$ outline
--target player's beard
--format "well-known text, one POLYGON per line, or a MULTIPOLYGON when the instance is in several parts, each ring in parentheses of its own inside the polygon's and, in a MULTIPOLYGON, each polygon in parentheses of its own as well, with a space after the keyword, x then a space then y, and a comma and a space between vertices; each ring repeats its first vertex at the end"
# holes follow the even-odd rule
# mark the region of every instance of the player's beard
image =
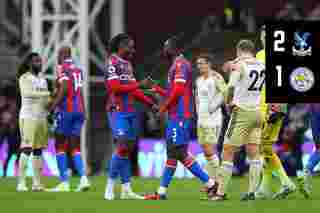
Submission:
POLYGON ((37 75, 42 71, 42 66, 40 65, 32 65, 32 72, 37 75))

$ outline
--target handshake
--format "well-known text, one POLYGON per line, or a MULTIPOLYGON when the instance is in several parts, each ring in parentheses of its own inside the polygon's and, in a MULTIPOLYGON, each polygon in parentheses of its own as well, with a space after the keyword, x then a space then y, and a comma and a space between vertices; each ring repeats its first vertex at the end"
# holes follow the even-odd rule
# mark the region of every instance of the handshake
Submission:
POLYGON ((143 88, 151 88, 156 85, 152 78, 149 76, 143 80, 139 82, 139 86, 143 88))
MULTIPOLYGON (((156 92, 155 86, 158 84, 149 76, 143 80, 139 82, 140 87, 147 89, 148 89, 148 92, 151 92, 152 97, 156 92)), ((160 106, 157 104, 153 104, 151 107, 151 111, 156 114, 160 113, 164 113, 167 109, 167 104, 164 104, 160 106)))

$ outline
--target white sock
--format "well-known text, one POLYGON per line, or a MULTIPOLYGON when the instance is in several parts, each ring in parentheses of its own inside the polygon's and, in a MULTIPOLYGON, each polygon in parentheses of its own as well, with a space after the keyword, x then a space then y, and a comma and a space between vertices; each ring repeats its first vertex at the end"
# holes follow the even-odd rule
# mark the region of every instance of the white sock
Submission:
POLYGON ((41 179, 42 163, 42 157, 40 156, 33 156, 32 162, 33 170, 33 185, 36 186, 40 186, 41 184, 41 180, 39 179, 41 179))
POLYGON ((250 160, 249 163, 250 164, 249 171, 249 192, 256 192, 259 184, 261 175, 262 167, 262 163, 260 159, 256 159, 258 160, 250 160))
POLYGON ((163 186, 160 186, 157 192, 158 194, 162 195, 166 194, 167 188, 163 186))
POLYGON ((21 153, 21 155, 19 161, 19 172, 18 176, 19 174, 18 180, 19 184, 25 184, 26 175, 26 171, 29 158, 29 156, 24 153, 21 153))
POLYGON ((113 194, 114 190, 114 186, 116 182, 116 180, 109 178, 106 185, 105 193, 108 194, 113 194))
POLYGON ((218 168, 219 168, 219 159, 217 155, 212 155, 208 160, 207 158, 207 163, 205 167, 205 168, 207 171, 209 176, 215 180, 216 180, 218 168))

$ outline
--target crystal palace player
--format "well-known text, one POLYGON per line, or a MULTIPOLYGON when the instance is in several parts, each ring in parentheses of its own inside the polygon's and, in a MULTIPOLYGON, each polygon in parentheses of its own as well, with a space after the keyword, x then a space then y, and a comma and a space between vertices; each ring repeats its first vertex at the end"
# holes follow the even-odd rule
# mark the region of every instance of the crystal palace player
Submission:
POLYGON ((137 115, 133 103, 135 99, 141 101, 156 110, 157 108, 153 101, 144 95, 144 93, 138 87, 147 86, 152 83, 148 80, 144 80, 138 83, 135 79, 130 61, 135 51, 134 48, 134 41, 129 35, 122 33, 114 37, 110 42, 109 50, 111 54, 108 59, 105 76, 105 82, 108 95, 109 120, 113 137, 116 142, 116 148, 111 159, 109 171, 109 177, 105 193, 105 200, 114 200, 114 185, 118 176, 120 175, 122 187, 121 199, 144 199, 144 197, 138 195, 133 192, 130 185, 131 167, 129 156, 130 147, 136 140, 136 125, 137 115))
POLYGON ((81 69, 75 65, 71 57, 71 47, 62 47, 59 51, 58 61, 59 67, 58 65, 57 78, 57 93, 50 106, 49 111, 56 110, 55 129, 55 135, 57 155, 57 161, 61 183, 53 189, 48 190, 55 192, 66 191, 66 192, 70 191, 69 178, 67 173, 68 165, 66 152, 68 148, 72 155, 73 162, 78 173, 81 176, 80 183, 75 191, 83 191, 89 189, 90 185, 85 173, 80 150, 80 136, 83 123, 85 119, 85 111, 84 100, 82 94, 82 86, 83 74, 81 69))
POLYGON ((182 162, 185 167, 189 169, 190 172, 201 180, 208 187, 208 191, 212 191, 215 182, 203 171, 193 157, 189 155, 187 150, 192 130, 191 123, 192 125, 192 118, 194 114, 194 97, 192 83, 192 72, 191 65, 179 52, 177 43, 178 41, 176 37, 174 37, 166 41, 163 51, 165 57, 169 59, 172 65, 169 70, 168 75, 167 89, 165 90, 157 86, 152 87, 154 91, 165 97, 165 101, 160 108, 160 114, 168 111, 169 115, 166 132, 167 148, 167 162, 161 180, 160 186, 156 194, 152 195, 147 195, 145 199, 166 199, 166 192, 176 169, 178 160, 182 162))

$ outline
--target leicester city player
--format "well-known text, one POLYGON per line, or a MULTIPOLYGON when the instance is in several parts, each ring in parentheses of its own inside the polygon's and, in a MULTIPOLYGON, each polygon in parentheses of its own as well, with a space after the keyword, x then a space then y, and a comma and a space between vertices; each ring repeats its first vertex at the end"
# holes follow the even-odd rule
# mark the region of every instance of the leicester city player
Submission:
POLYGON ((39 54, 35 53, 31 53, 27 58, 26 66, 28 67, 25 73, 19 77, 19 85, 21 96, 21 107, 19 115, 19 124, 21 135, 21 156, 19 162, 19 176, 18 180, 17 191, 28 191, 26 184, 26 171, 29 158, 32 152, 33 182, 32 191, 42 191, 43 189, 40 179, 41 174, 43 157, 42 156, 42 150, 47 146, 48 140, 48 129, 47 114, 48 112, 46 108, 49 101, 50 92, 48 91, 48 87, 46 79, 42 77, 41 73, 42 65, 42 60, 39 54))

